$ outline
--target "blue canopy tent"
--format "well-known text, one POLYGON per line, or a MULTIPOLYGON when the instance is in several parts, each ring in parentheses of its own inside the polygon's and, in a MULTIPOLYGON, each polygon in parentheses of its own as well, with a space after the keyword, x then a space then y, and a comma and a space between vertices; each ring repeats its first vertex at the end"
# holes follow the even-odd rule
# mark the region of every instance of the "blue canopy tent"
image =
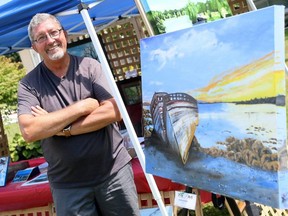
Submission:
MULTIPOLYGON (((1 0, 0 5, 0 55, 16 52, 31 47, 27 31, 27 27, 32 17, 36 13, 48 13, 56 15, 63 25, 64 29, 68 31, 68 34, 83 34, 88 32, 100 60, 104 72, 123 118, 126 127, 142 167, 145 168, 145 157, 123 101, 116 85, 108 63, 96 33, 95 28, 100 28, 120 19, 130 16, 139 15, 135 2, 132 0, 103 0, 99 1, 91 0, 59 0, 55 1, 47 0, 1 0)), ((167 215, 167 212, 158 189, 155 181, 152 175, 145 173, 146 178, 155 199, 161 211, 162 215, 167 215)))
MULTIPOLYGON (((81 31, 86 31, 86 27, 83 20, 79 14, 72 14, 68 16, 61 16, 60 12, 78 10, 78 6, 81 2, 78 0, 60 0, 56 1, 46 0, 27 0, 23 1, 19 0, 1 0, 0 5, 0 54, 5 54, 17 51, 26 48, 30 48, 31 46, 27 33, 27 27, 32 16, 36 13, 47 12, 56 15, 59 13, 58 17, 69 34, 81 33, 81 31)), ((96 5, 88 10, 94 27, 101 26, 126 17, 129 16, 139 15, 138 10, 133 0, 118 1, 116 0, 104 0, 95 2, 95 0, 83 0, 84 4, 96 5)))

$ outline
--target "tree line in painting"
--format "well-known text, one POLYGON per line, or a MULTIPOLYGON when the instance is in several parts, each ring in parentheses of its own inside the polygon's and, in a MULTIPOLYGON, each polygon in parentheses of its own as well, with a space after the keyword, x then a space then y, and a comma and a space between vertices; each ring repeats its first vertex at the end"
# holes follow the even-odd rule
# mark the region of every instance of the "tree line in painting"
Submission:
POLYGON ((186 6, 180 9, 169 10, 159 11, 150 11, 146 13, 148 19, 153 29, 155 34, 165 33, 165 27, 163 24, 164 20, 171 18, 179 17, 181 16, 188 15, 190 20, 194 24, 200 21, 206 20, 205 22, 213 21, 218 19, 227 17, 232 15, 232 13, 228 3, 226 0, 208 0, 205 2, 199 2, 195 3, 195 2, 188 1, 186 6))

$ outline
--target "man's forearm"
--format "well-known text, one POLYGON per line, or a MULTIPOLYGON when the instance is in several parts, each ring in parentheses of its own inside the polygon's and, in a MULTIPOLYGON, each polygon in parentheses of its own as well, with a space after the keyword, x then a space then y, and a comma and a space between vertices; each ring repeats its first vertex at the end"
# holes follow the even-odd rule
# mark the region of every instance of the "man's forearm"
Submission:
POLYGON ((105 101, 96 109, 88 115, 82 117, 78 119, 74 122, 72 123, 71 132, 72 135, 76 135, 90 132, 98 130, 110 124, 121 120, 121 115, 114 99, 110 99, 105 101))
POLYGON ((96 99, 85 99, 67 107, 57 111, 45 114, 36 115, 36 116, 26 114, 19 116, 19 123, 21 132, 24 138, 27 142, 31 142, 45 138, 50 137, 56 134, 60 131, 65 127, 75 121, 79 118, 87 115, 94 111, 99 105, 96 99))

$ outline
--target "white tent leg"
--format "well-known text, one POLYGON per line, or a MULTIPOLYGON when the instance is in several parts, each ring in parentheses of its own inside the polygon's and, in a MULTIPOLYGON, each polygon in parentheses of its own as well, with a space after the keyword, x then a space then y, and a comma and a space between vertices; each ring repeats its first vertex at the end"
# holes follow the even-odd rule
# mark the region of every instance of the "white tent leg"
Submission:
MULTIPOLYGON (((82 8, 80 12, 84 21, 89 34, 96 51, 101 63, 103 70, 116 101, 122 116, 131 140, 133 144, 143 170, 145 170, 145 156, 144 154, 133 126, 118 89, 113 77, 107 60, 103 51, 95 30, 90 18, 89 14, 86 8, 82 8)), ((144 171, 147 181, 151 189, 153 195, 161 211, 162 215, 168 216, 165 206, 163 202, 155 181, 152 175, 148 174, 144 171)))
POLYGON ((257 10, 257 9, 254 2, 252 1, 254 0, 246 0, 249 7, 252 11, 257 10))
POLYGON ((150 36, 154 36, 154 32, 149 22, 144 9, 140 1, 141 0, 134 0, 136 5, 138 9, 142 19, 148 32, 148 33, 150 36))

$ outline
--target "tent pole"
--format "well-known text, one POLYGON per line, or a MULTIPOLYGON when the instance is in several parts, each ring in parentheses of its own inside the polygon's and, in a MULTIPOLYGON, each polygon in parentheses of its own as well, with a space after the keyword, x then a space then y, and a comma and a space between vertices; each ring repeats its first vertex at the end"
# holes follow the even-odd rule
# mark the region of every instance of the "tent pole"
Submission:
POLYGON ((257 10, 257 9, 254 2, 252 1, 254 0, 246 0, 247 3, 249 7, 247 7, 253 10, 251 11, 257 10))
POLYGON ((155 35, 153 30, 150 24, 150 22, 149 22, 144 9, 140 1, 141 0, 134 0, 137 7, 144 23, 146 28, 147 28, 147 29, 149 36, 153 36, 155 35))
POLYGON ((127 111, 116 84, 107 60, 103 51, 92 22, 91 21, 89 14, 87 10, 87 6, 84 4, 79 4, 79 10, 85 23, 87 29, 91 39, 101 63, 103 70, 113 94, 124 121, 130 138, 133 144, 141 165, 143 169, 144 173, 153 195, 161 211, 162 215, 168 216, 166 209, 155 181, 152 175, 145 172, 145 156, 142 149, 137 136, 130 119, 127 111))

